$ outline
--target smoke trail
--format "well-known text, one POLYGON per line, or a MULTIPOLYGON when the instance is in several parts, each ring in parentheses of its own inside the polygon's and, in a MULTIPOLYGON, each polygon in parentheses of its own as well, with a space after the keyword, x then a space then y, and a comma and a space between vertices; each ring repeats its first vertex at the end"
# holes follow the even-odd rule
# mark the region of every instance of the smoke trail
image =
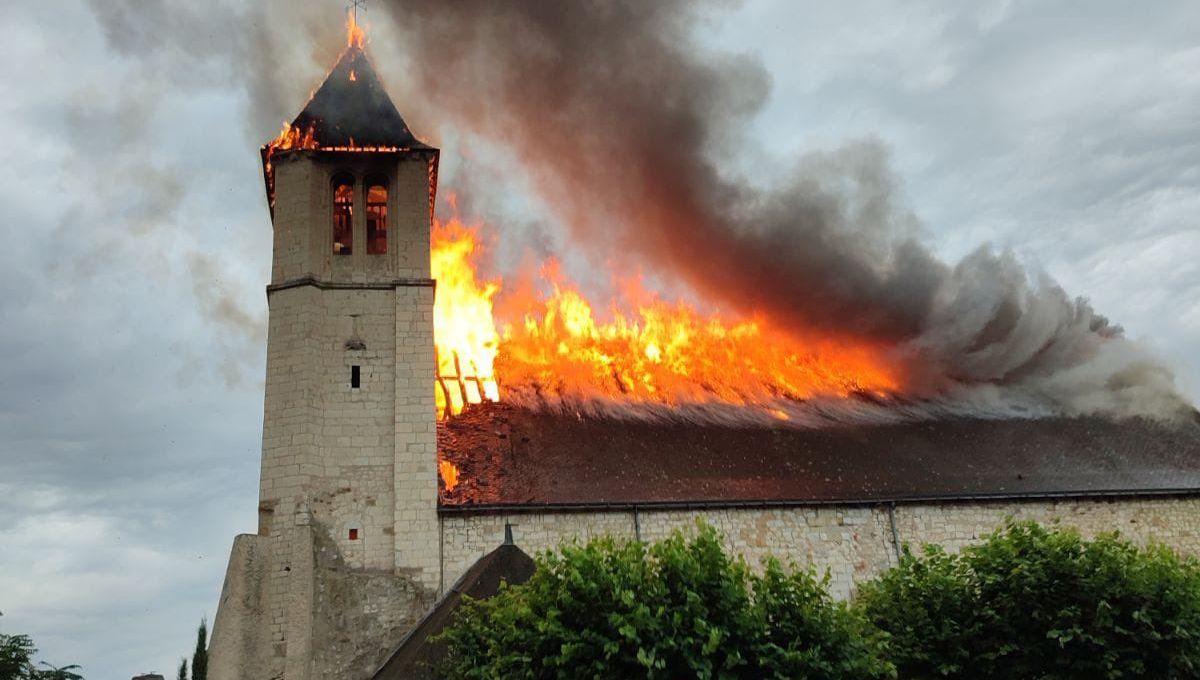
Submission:
POLYGON ((1033 278, 1008 254, 982 248, 952 267, 940 261, 916 239, 916 220, 899 204, 883 148, 870 142, 796 160, 793 171, 765 189, 722 174, 722 156, 737 144, 739 131, 766 100, 769 79, 761 66, 743 57, 706 55, 690 39, 705 10, 704 3, 677 0, 580 3, 390 0, 389 8, 419 91, 442 117, 512 149, 575 238, 596 250, 627 253, 670 270, 707 298, 726 301, 746 313, 762 313, 794 330, 885 343, 909 369, 915 395, 931 396, 973 385, 1001 385, 1008 397, 1048 403, 1065 413, 1164 414, 1181 409, 1170 373, 1121 336, 1122 331, 1046 278, 1033 278))
MULTIPOLYGON (((765 316, 798 332, 884 344, 908 371, 912 397, 940 397, 971 389, 974 404, 985 394, 1071 413, 1162 414, 1180 409, 1171 374, 1083 301, 1071 297, 1052 281, 1028 274, 1010 254, 982 248, 953 266, 940 261, 917 239, 918 223, 900 201, 882 144, 870 141, 799 158, 768 187, 757 187, 724 172, 747 123, 768 99, 769 75, 747 56, 705 54, 691 37, 710 12, 730 3, 679 0, 591 2, 380 0, 400 40, 374 40, 371 47, 380 62, 407 64, 406 84, 431 115, 510 148, 578 243, 599 258, 672 273, 704 297, 765 316)), ((283 2, 190 4, 176 1, 143 3, 90 1, 113 47, 142 63, 156 82, 187 88, 224 81, 248 94, 247 137, 254 142, 291 114, 342 44, 332 8, 283 2)), ((420 102, 402 101, 406 114, 420 102)))

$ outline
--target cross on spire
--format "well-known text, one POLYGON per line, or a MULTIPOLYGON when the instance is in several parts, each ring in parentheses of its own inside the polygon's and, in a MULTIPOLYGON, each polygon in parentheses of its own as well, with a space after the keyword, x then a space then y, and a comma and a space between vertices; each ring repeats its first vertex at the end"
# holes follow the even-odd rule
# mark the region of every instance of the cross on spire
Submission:
POLYGON ((367 0, 351 0, 350 8, 353 13, 355 22, 357 22, 357 13, 360 8, 365 11, 365 7, 367 0))

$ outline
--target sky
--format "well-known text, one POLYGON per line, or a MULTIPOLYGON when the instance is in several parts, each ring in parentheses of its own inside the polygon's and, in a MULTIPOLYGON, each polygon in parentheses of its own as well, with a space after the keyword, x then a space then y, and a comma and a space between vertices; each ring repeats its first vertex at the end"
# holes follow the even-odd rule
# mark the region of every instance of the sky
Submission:
MULTIPOLYGON (((3 2, 0 13, 0 128, 7 132, 0 170, 0 443, 0 633, 29 633, 51 664, 79 663, 88 679, 126 678, 152 669, 167 675, 191 649, 200 617, 213 618, 233 535, 255 530, 265 348, 265 294, 271 243, 257 148, 300 108, 344 42, 340 2, 240 2, 3 2)), ((1026 266, 1090 302, 1174 370, 1177 388, 1195 404, 1200 393, 1200 96, 1200 6, 1190 0, 1134 5, 1123 1, 959 2, 858 0, 842 3, 751 0, 712 8, 691 36, 699 50, 739 54, 761 63, 769 77, 768 99, 749 123, 744 150, 727 158, 731 171, 762 175, 779 159, 870 140, 883 144, 905 204, 919 219, 921 240, 944 260, 954 262, 986 243, 1012 250, 1026 266)), ((442 193, 491 181, 505 187, 472 203, 474 214, 506 226, 496 235, 500 251, 536 237, 546 251, 569 250, 566 231, 540 208, 529 177, 506 171, 506 152, 446 123, 419 99, 389 20, 368 10, 369 48, 399 107, 419 136, 443 147, 442 193)), ((567 262, 585 284, 593 272, 586 261, 568 253, 567 262)))

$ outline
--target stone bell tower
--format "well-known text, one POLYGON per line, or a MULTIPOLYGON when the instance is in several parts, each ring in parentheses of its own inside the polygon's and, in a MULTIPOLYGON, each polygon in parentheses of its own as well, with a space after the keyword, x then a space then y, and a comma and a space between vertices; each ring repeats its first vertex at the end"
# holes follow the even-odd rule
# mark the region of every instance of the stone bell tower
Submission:
POLYGON ((384 89, 360 43, 352 42, 288 131, 261 152, 274 232, 272 276, 267 289, 269 321, 258 533, 236 537, 210 644, 210 674, 215 680, 283 678, 366 678, 439 593, 433 321, 434 282, 430 279, 430 232, 439 151, 416 140, 384 89))

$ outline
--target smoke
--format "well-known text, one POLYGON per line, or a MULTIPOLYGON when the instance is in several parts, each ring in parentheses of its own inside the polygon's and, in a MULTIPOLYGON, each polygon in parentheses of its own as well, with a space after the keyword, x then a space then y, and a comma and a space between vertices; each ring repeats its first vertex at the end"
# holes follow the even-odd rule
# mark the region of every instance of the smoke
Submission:
MULTIPOLYGON (((223 249, 212 242, 216 228, 181 205, 212 205, 214 181, 214 172, 193 158, 198 155, 191 144, 212 131, 187 126, 188 120, 171 120, 181 112, 170 107, 183 99, 201 103, 232 84, 248 103, 243 134, 250 151, 294 109, 310 84, 295 77, 296 65, 330 61, 339 45, 328 33, 329 21, 317 12, 296 12, 289 2, 234 3, 224 1, 200 4, 167 1, 113 2, 90 0, 89 7, 111 50, 125 59, 115 65, 126 73, 120 88, 84 82, 65 107, 65 132, 73 148, 89 150, 63 163, 76 189, 60 231, 66 244, 81 224, 88 224, 92 233, 86 250, 70 253, 57 264, 77 285, 88 286, 92 278, 118 262, 151 281, 165 281, 183 276, 213 334, 202 354, 178 375, 186 383, 195 370, 216 370, 231 387, 257 378, 251 371, 265 336, 266 320, 260 307, 239 296, 244 280, 226 242, 223 249), (271 14, 288 11, 290 37, 274 28, 271 14)), ((248 163, 254 163, 255 153, 247 152, 248 163)))
MULTIPOLYGON (((400 108, 508 148, 581 251, 602 262, 666 273, 702 297, 749 314, 763 314, 802 337, 840 338, 887 347, 894 364, 904 367, 910 398, 937 402, 953 397, 992 411, 1164 415, 1186 407, 1174 391, 1172 374, 1082 299, 1073 298, 1047 277, 1026 271, 1012 254, 983 247, 954 265, 941 261, 919 240, 920 221, 903 205, 884 145, 872 139, 794 159, 764 187, 734 174, 748 147, 742 133, 770 95, 770 77, 752 57, 703 51, 693 36, 730 2, 676 0, 558 3, 529 0, 378 0, 369 15, 374 57, 402 77, 400 108)), ((91 6, 113 48, 138 63, 150 86, 200 90, 217 83, 238 89, 246 96, 246 140, 255 145, 293 114, 342 44, 334 7, 272 0, 256 3, 92 2, 91 6)), ((200 296, 203 307, 235 328, 251 329, 245 316, 200 296)), ((153 108, 154 92, 140 91, 136 104, 153 108)), ((193 265, 191 274, 227 278, 193 265)))
POLYGON ((871 140, 800 158, 770 186, 756 186, 725 171, 747 122, 764 105, 769 89, 769 75, 755 62, 739 55, 714 55, 697 48, 692 37, 715 2, 619 0, 601 3, 491 2, 487 0, 390 0, 386 5, 397 28, 412 87, 441 118, 511 149, 575 239, 598 257, 614 253, 667 269, 704 297, 768 317, 798 333, 884 344, 907 369, 914 396, 936 399, 970 388, 1066 414, 1165 415, 1185 408, 1167 371, 1082 299, 1073 298, 1047 277, 1030 275, 1010 253, 981 248, 953 266, 938 260, 918 238, 918 220, 901 205, 883 146, 871 140))

